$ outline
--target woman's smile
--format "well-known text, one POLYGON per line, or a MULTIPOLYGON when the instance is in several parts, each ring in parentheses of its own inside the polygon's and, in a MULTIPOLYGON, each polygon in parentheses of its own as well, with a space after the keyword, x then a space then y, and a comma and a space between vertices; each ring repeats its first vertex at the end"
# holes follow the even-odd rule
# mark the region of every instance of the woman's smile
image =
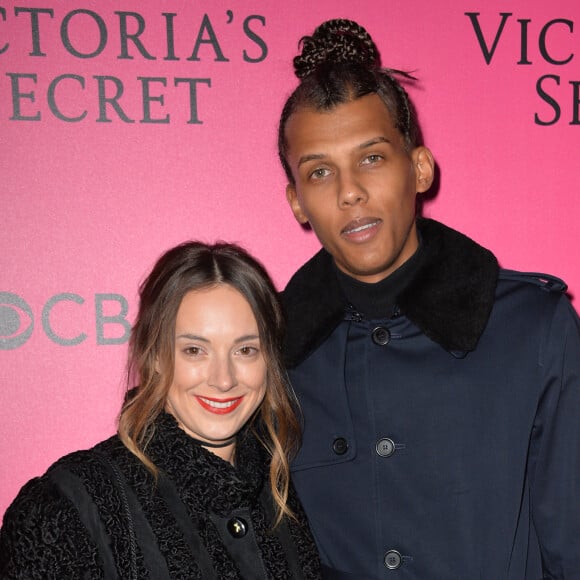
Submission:
POLYGON ((209 412, 217 414, 227 414, 233 412, 241 403, 244 397, 239 397, 224 399, 218 399, 199 396, 196 397, 201 406, 209 412))

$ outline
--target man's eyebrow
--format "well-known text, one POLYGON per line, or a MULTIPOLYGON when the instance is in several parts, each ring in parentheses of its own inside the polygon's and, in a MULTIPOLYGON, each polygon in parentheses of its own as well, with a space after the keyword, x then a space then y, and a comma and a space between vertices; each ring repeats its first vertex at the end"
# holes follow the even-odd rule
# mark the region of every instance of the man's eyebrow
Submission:
MULTIPOLYGON (((385 143, 392 144, 392 141, 387 138, 383 136, 377 136, 362 143, 357 146, 357 149, 362 150, 371 146, 381 143, 385 143)), ((304 155, 298 159, 298 167, 307 162, 312 161, 320 160, 324 159, 326 155, 322 153, 314 153, 310 154, 304 155)))
POLYGON ((364 142, 358 146, 358 149, 364 149, 371 146, 381 143, 385 143, 392 144, 392 141, 387 138, 383 136, 379 136, 364 142))
POLYGON ((319 160, 323 159, 327 156, 323 154, 308 154, 299 158, 298 163, 298 167, 307 162, 315 160, 319 160))

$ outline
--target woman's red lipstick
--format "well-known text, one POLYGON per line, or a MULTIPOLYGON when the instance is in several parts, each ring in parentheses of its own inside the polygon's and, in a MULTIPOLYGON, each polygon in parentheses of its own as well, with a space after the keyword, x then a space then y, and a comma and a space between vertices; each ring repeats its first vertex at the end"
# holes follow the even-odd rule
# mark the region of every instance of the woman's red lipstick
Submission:
POLYGON ((204 409, 212 413, 221 415, 233 412, 241 403, 244 396, 225 399, 221 399, 206 397, 196 396, 197 400, 204 409))

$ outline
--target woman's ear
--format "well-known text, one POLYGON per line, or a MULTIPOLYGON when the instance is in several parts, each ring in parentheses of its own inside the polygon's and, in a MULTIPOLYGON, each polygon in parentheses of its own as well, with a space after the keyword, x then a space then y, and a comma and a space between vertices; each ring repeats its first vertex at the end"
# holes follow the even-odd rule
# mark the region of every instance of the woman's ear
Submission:
POLYGON ((430 150, 427 147, 421 146, 414 149, 412 153, 412 157, 415 168, 416 180, 416 193, 423 193, 431 187, 434 179, 434 159, 430 150))
POLYGON ((289 183, 286 188, 286 197, 289 204, 294 215, 296 220, 302 225, 308 223, 308 219, 304 213, 299 200, 298 197, 295 186, 293 184, 289 183))

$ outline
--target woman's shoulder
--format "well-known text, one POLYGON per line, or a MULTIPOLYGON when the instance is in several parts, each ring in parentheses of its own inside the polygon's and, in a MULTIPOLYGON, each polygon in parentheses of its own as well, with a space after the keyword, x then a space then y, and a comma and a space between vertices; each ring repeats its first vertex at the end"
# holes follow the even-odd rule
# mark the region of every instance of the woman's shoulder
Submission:
POLYGON ((76 577, 87 572, 89 578, 98 577, 98 560, 95 547, 88 536, 76 506, 63 490, 55 474, 67 472, 80 479, 90 469, 96 452, 92 449, 70 453, 58 460, 41 476, 33 478, 24 485, 4 515, 3 524, 0 530, 0 577, 8 579, 23 579, 76 577), (90 574, 91 569, 96 573, 90 574))
POLYGON ((109 454, 121 444, 116 435, 99 443, 90 449, 74 451, 60 458, 51 465, 43 475, 31 479, 22 487, 7 511, 4 520, 11 514, 25 509, 27 512, 33 505, 42 506, 50 506, 54 504, 59 504, 62 498, 55 481, 54 474, 59 471, 68 470, 80 476, 85 472, 97 469, 101 462, 99 457, 103 454, 109 454))
POLYGON ((72 452, 64 456, 59 459, 49 467, 43 478, 54 481, 56 473, 66 471, 84 479, 89 479, 96 476, 102 475, 107 472, 106 465, 111 461, 114 456, 118 457, 124 454, 127 449, 122 443, 117 435, 115 435, 107 439, 98 443, 92 448, 72 452))
POLYGON ((122 443, 115 435, 90 449, 72 452, 62 457, 52 464, 44 474, 27 481, 6 511, 0 531, 0 578, 62 578, 65 570, 68 577, 75 577, 75 570, 98 568, 95 548, 87 533, 87 529, 79 515, 78 503, 75 494, 80 493, 86 486, 105 490, 110 487, 105 458, 121 453, 122 443))

